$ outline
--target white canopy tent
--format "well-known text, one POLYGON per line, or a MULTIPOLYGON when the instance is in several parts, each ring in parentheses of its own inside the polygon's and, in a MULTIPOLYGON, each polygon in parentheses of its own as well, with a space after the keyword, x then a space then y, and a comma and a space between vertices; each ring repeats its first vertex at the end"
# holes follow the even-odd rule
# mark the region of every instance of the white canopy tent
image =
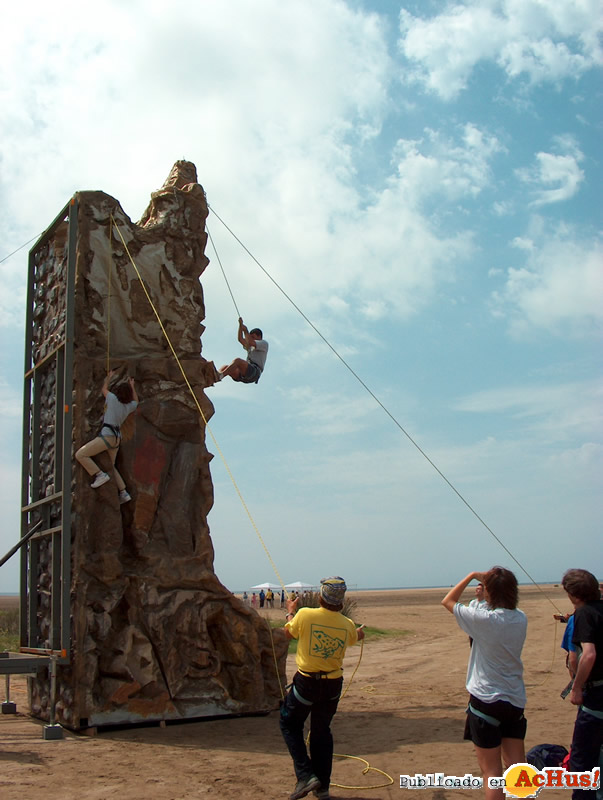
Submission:
POLYGON ((298 581, 285 585, 285 589, 289 590, 298 591, 302 591, 317 588, 317 584, 311 584, 300 581, 298 581))
POLYGON ((278 584, 267 582, 260 584, 251 587, 251 589, 256 590, 266 590, 270 589, 274 591, 275 590, 280 590, 281 586, 278 584))

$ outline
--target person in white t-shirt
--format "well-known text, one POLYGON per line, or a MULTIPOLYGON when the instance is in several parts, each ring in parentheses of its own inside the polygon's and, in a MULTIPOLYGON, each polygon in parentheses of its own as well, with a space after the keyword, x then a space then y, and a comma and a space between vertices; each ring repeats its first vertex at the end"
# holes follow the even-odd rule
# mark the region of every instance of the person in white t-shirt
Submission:
POLYGON ((238 340, 247 352, 247 359, 236 358, 228 365, 222 366, 216 374, 217 381, 229 376, 236 382, 247 383, 258 383, 265 366, 268 350, 268 342, 264 340, 261 329, 255 328, 249 331, 242 321, 239 317, 238 340))
POLYGON ((524 742, 527 724, 523 713, 526 701, 521 654, 527 631, 527 617, 517 608, 518 596, 517 579, 512 572, 501 567, 493 567, 486 573, 472 572, 449 591, 442 601, 442 605, 454 615, 460 628, 473 639, 467 673, 466 687, 470 694, 464 738, 473 741, 478 762, 484 778, 486 800, 497 800, 504 797, 503 790, 487 787, 487 777, 501 777, 504 770, 513 764, 525 762, 524 742), (485 604, 471 602, 468 606, 458 601, 472 579, 483 583, 485 604))
POLYGON ((126 419, 138 406, 138 398, 134 384, 134 379, 130 377, 127 382, 118 384, 111 392, 108 385, 115 372, 110 371, 103 383, 102 392, 106 402, 105 412, 102 425, 98 436, 80 448, 75 455, 76 459, 94 479, 90 485, 95 490, 110 480, 110 475, 99 468, 91 456, 107 451, 110 457, 113 468, 113 474, 119 493, 119 503, 123 504, 130 501, 131 497, 126 488, 125 482, 116 468, 115 463, 121 440, 120 427, 126 419))

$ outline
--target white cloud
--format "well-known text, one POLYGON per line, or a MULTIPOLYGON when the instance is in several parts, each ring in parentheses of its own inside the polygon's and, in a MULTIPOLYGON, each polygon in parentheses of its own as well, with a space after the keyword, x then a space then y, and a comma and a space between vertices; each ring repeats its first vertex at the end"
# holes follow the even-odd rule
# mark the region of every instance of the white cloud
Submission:
MULTIPOLYGON (((314 230, 313 237, 305 242, 302 265, 293 275, 294 295, 306 294, 314 279, 320 280, 312 303, 320 296, 328 297, 324 305, 332 310, 334 296, 367 319, 374 321, 388 316, 409 317, 426 306, 440 282, 454 280, 453 264, 462 263, 474 250, 472 231, 459 228, 451 236, 441 230, 441 215, 447 203, 473 199, 488 186, 492 178, 490 164, 494 155, 503 149, 496 137, 468 122, 459 128, 456 140, 427 128, 421 140, 398 140, 393 157, 396 173, 388 179, 384 190, 372 195, 368 204, 361 208, 359 195, 350 190, 347 195, 345 209, 331 215, 331 230, 327 232, 322 224, 308 220, 305 230, 314 230), (440 209, 438 214, 424 213, 422 207, 428 201, 438 202, 440 209), (315 263, 329 266, 315 273, 310 265, 315 263), (294 284, 296 279, 303 282, 305 288, 294 284)), ((323 200, 316 195, 310 209, 324 209, 323 200)))
POLYGON ((525 266, 508 268, 505 289, 492 295, 495 312, 507 314, 513 333, 522 335, 530 328, 542 328, 555 333, 585 334, 601 328, 603 321, 603 246, 598 238, 579 237, 576 231, 563 227, 558 231, 544 230, 541 238, 527 246, 523 242, 521 246, 527 257, 525 266))
POLYGON ((342 313, 346 314, 349 310, 349 304, 339 296, 333 295, 327 299, 325 305, 333 312, 337 314, 342 313))
POLYGON ((472 250, 473 246, 470 232, 464 231, 447 236, 442 234, 428 218, 411 207, 418 199, 405 189, 409 182, 408 175, 390 181, 388 186, 372 205, 362 213, 356 213, 336 228, 336 236, 328 243, 333 250, 333 257, 323 259, 323 263, 333 263, 335 269, 331 275, 323 275, 322 281, 338 280, 345 286, 362 314, 373 319, 388 315, 402 318, 412 316, 428 303, 441 280, 447 281, 453 279, 451 267, 455 261, 463 261, 472 250))
POLYGON ((387 304, 382 300, 372 300, 361 306, 360 313, 366 318, 370 320, 378 320, 386 316, 387 312, 387 304))
POLYGON ((297 387, 287 391, 287 406, 292 417, 300 423, 304 431, 313 436, 328 437, 346 435, 367 428, 372 421, 375 411, 375 402, 369 397, 356 395, 349 398, 343 398, 339 395, 324 393, 316 390, 316 387, 297 387))
POLYGON ((468 122, 460 130, 460 143, 455 143, 439 132, 427 128, 423 140, 399 140, 394 156, 398 162, 397 166, 400 184, 405 193, 408 203, 414 206, 426 197, 435 195, 453 199, 477 196, 488 184, 491 179, 490 161, 493 156, 504 149, 496 138, 468 122))
POLYGON ((475 392, 458 400, 454 405, 455 409, 471 413, 504 415, 520 422, 523 430, 531 435, 533 444, 535 440, 547 443, 570 440, 584 440, 588 442, 600 437, 603 432, 603 385, 599 380, 567 383, 511 386, 475 392))
POLYGON ((493 204, 493 211, 496 217, 504 217, 509 215, 513 213, 513 205, 510 201, 506 200, 501 201, 499 200, 493 204))
POLYGON ((403 8, 400 13, 400 26, 402 37, 399 44, 402 52, 412 66, 407 78, 425 84, 427 88, 437 93, 444 99, 452 99, 465 87, 471 71, 477 62, 490 56, 494 48, 499 49, 505 39, 495 16, 490 9, 457 5, 430 19, 422 19, 414 16, 403 8))
POLYGON ((536 154, 536 163, 532 168, 516 170, 516 174, 523 183, 534 186, 533 192, 534 198, 529 205, 536 207, 569 199, 576 194, 584 178, 584 172, 578 165, 585 157, 571 137, 567 136, 556 137, 554 144, 560 152, 556 153, 540 152, 536 154))
POLYGON ((530 252, 534 250, 534 242, 530 238, 522 237, 515 237, 511 243, 512 247, 522 250, 530 252))
MULTIPOLYGON (((367 191, 356 179, 366 143, 380 132, 388 107, 393 71, 383 24, 377 15, 356 11, 336 0, 286 3, 264 0, 251 7, 244 1, 192 5, 178 0, 166 15, 163 6, 110 2, 103 12, 81 9, 74 15, 39 4, 34 27, 16 19, 4 68, 18 76, 6 93, 0 135, 5 143, 3 181, 10 189, 10 215, 0 213, 0 236, 5 226, 30 230, 45 227, 75 190, 101 188, 119 199, 128 215, 136 219, 177 158, 193 159, 210 202, 281 286, 312 314, 322 308, 360 314, 366 319, 412 315, 429 301, 439 277, 471 251, 471 235, 463 230, 448 237, 413 207, 428 190, 421 184, 429 168, 445 170, 443 185, 449 198, 476 195, 487 180, 487 161, 497 141, 469 123, 462 130, 459 144, 448 144, 429 131, 428 169, 407 155, 395 166, 403 169, 376 192, 367 191)), ((209 218, 211 233, 239 297, 255 296, 261 290, 264 319, 278 317, 284 304, 276 289, 249 267, 248 256, 232 243, 215 219, 209 218)), ((10 308, 7 292, 0 301, 0 311, 16 313, 23 303, 23 271, 15 274, 12 265, 4 272, 16 302, 10 308)))
POLYGON ((603 28, 603 21, 598 0, 577 0, 571 3, 560 0, 467 0, 450 4, 438 15, 425 19, 414 16, 404 9, 400 12, 401 50, 411 66, 408 79, 421 83, 448 101, 465 89, 474 69, 479 62, 490 61, 501 67, 509 78, 525 77, 533 84, 572 78, 601 63, 601 49, 597 35, 603 28))
MULTIPOLYGON (((324 191, 335 176, 326 177, 320 165, 310 162, 286 163, 278 180, 296 170, 295 178, 286 181, 290 194, 282 186, 276 194, 286 202, 277 208, 268 203, 276 218, 266 221, 265 229, 272 227, 270 248, 282 253, 287 265, 286 291, 310 310, 318 308, 338 313, 347 310, 373 322, 388 316, 409 317, 426 306, 440 281, 452 279, 451 265, 464 261, 473 249, 472 232, 458 227, 451 236, 441 229, 438 216, 424 213, 421 206, 429 199, 446 202, 475 198, 491 181, 490 159, 503 148, 495 137, 469 123, 459 128, 458 137, 454 140, 429 129, 421 141, 398 141, 394 155, 395 174, 390 176, 383 190, 365 196, 346 182, 332 182, 332 194, 324 191), (296 207, 300 200, 299 186, 303 188, 303 205, 286 216, 283 209, 296 207), (300 230, 304 232, 303 249, 296 246, 300 230)), ((253 290, 253 276, 241 272, 244 289, 253 290)), ((249 236, 258 236, 256 215, 249 236)))

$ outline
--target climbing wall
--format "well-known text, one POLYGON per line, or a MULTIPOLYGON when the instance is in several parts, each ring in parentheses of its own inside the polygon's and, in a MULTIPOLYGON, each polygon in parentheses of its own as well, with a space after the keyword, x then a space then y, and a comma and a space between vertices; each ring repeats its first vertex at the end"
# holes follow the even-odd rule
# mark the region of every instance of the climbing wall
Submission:
MULTIPOLYGON (((102 192, 78 192, 74 302, 72 424, 73 452, 99 432, 104 404, 100 390, 109 365, 120 379, 133 375, 140 400, 138 411, 125 422, 117 464, 133 501, 120 506, 114 480, 93 491, 88 474, 74 462, 71 495, 71 577, 70 600, 71 650, 67 663, 58 667, 56 721, 75 729, 110 724, 268 711, 277 707, 281 694, 287 645, 282 636, 273 638, 267 622, 223 587, 213 570, 213 550, 207 520, 214 498, 204 426, 215 411, 203 390, 214 382, 214 366, 200 355, 205 303, 200 278, 207 265, 205 221, 209 210, 193 164, 178 161, 162 188, 154 194, 140 222, 132 223, 115 199, 102 192)), ((41 345, 52 347, 53 326, 60 328, 63 298, 60 278, 65 259, 66 221, 37 256, 34 313, 38 318, 35 359, 45 357, 41 345)), ((46 669, 29 682, 32 714, 48 720, 51 684, 46 669)), ((55 430, 39 425, 39 453, 47 453, 48 475, 40 492, 50 494, 55 430)), ((40 633, 37 646, 47 646, 44 608, 39 604, 37 616, 40 633)), ((42 559, 29 583, 42 585, 48 572, 42 559)), ((102 453, 96 463, 110 472, 109 457, 102 453)), ((47 386, 48 403, 53 404, 52 386, 47 386)))

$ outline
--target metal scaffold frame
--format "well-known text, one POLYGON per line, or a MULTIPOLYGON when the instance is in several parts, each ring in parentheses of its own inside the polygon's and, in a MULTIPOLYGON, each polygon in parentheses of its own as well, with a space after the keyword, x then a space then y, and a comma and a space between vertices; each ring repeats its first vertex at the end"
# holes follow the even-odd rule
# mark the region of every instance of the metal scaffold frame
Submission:
POLYGON ((51 723, 54 723, 54 705, 57 664, 69 664, 71 649, 71 514, 73 361, 78 200, 77 194, 61 211, 29 252, 25 341, 23 412, 21 520, 20 540, 0 563, 4 563, 20 549, 20 645, 18 653, 9 653, 0 659, 0 673, 7 676, 11 674, 33 674, 42 667, 49 667, 51 684, 51 723), (61 337, 41 359, 34 363, 35 310, 41 299, 36 297, 36 274, 41 250, 66 221, 68 226, 66 264, 64 283, 65 301, 65 322, 61 337), (54 371, 54 449, 53 489, 44 489, 40 480, 41 429, 41 395, 42 379, 54 371), (45 592, 49 599, 49 606, 44 612, 50 619, 50 625, 43 641, 40 630, 40 588, 38 584, 40 546, 47 541, 50 545, 50 580, 45 592))

